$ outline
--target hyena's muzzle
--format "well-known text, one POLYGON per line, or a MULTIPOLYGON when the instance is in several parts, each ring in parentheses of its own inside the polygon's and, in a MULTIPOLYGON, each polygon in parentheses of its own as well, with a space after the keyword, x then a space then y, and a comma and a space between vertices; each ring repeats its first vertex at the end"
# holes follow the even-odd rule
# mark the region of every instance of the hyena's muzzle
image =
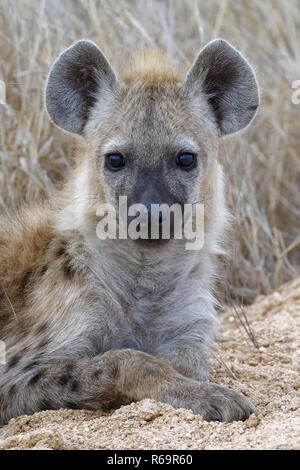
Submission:
POLYGON ((127 217, 128 229, 133 228, 141 235, 135 239, 141 243, 144 242, 151 244, 166 242, 174 238, 179 238, 182 233, 182 223, 184 215, 184 207, 183 194, 178 191, 179 194, 174 195, 163 177, 163 172, 158 170, 152 170, 141 176, 140 175, 127 199, 128 207, 127 217))

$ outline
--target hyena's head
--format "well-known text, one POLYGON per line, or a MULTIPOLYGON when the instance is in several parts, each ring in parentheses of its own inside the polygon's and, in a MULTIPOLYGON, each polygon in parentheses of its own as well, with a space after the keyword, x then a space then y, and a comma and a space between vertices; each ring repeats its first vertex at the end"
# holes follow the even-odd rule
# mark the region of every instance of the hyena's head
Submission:
POLYGON ((61 54, 50 71, 46 91, 46 106, 51 119, 59 127, 69 132, 82 135, 88 142, 89 154, 98 181, 104 193, 106 202, 118 206, 119 196, 127 196, 129 206, 133 204, 144 204, 150 210, 151 204, 193 204, 205 197, 203 193, 220 137, 240 130, 249 124, 255 114, 259 104, 258 86, 252 69, 243 56, 226 41, 218 39, 209 43, 199 54, 185 78, 171 70, 165 60, 152 52, 141 54, 117 76, 99 48, 90 41, 81 40, 61 54))

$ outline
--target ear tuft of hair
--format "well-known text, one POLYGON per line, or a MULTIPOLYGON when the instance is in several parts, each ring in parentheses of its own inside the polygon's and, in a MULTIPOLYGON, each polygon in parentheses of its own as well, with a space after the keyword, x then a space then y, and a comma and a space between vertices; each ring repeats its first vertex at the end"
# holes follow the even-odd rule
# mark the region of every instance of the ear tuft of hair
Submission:
POLYGON ((129 63, 126 68, 125 71, 121 77, 124 82, 128 84, 137 81, 141 81, 148 85, 159 85, 162 83, 175 84, 181 81, 183 77, 180 77, 179 73, 173 69, 171 62, 167 55, 153 48, 146 48, 148 49, 138 50, 129 63))

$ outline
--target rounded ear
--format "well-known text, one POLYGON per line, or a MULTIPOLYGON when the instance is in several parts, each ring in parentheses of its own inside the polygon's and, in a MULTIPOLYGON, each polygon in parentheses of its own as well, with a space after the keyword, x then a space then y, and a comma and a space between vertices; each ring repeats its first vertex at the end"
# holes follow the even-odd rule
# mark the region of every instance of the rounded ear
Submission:
POLYGON ((245 58, 232 46, 226 41, 221 39, 217 39, 207 44, 200 52, 186 78, 185 86, 189 93, 194 95, 205 94, 207 100, 213 111, 215 119, 221 135, 231 134, 240 130, 249 124, 254 117, 259 105, 259 93, 258 86, 253 69, 245 58))
POLYGON ((97 99, 97 93, 101 88, 112 89, 116 82, 116 76, 106 58, 99 48, 93 42, 86 40, 80 40, 62 53, 55 62, 50 70, 46 86, 45 95, 46 108, 52 122, 61 128, 69 132, 77 134, 82 134, 88 119, 91 108, 97 99))

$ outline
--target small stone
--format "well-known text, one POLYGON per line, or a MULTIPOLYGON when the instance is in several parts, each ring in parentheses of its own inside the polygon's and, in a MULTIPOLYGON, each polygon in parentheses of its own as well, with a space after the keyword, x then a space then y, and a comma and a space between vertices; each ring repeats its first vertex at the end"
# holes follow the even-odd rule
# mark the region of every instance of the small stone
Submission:
POLYGON ((252 414, 244 423, 244 427, 247 428, 257 427, 260 422, 260 420, 256 415, 252 414))

